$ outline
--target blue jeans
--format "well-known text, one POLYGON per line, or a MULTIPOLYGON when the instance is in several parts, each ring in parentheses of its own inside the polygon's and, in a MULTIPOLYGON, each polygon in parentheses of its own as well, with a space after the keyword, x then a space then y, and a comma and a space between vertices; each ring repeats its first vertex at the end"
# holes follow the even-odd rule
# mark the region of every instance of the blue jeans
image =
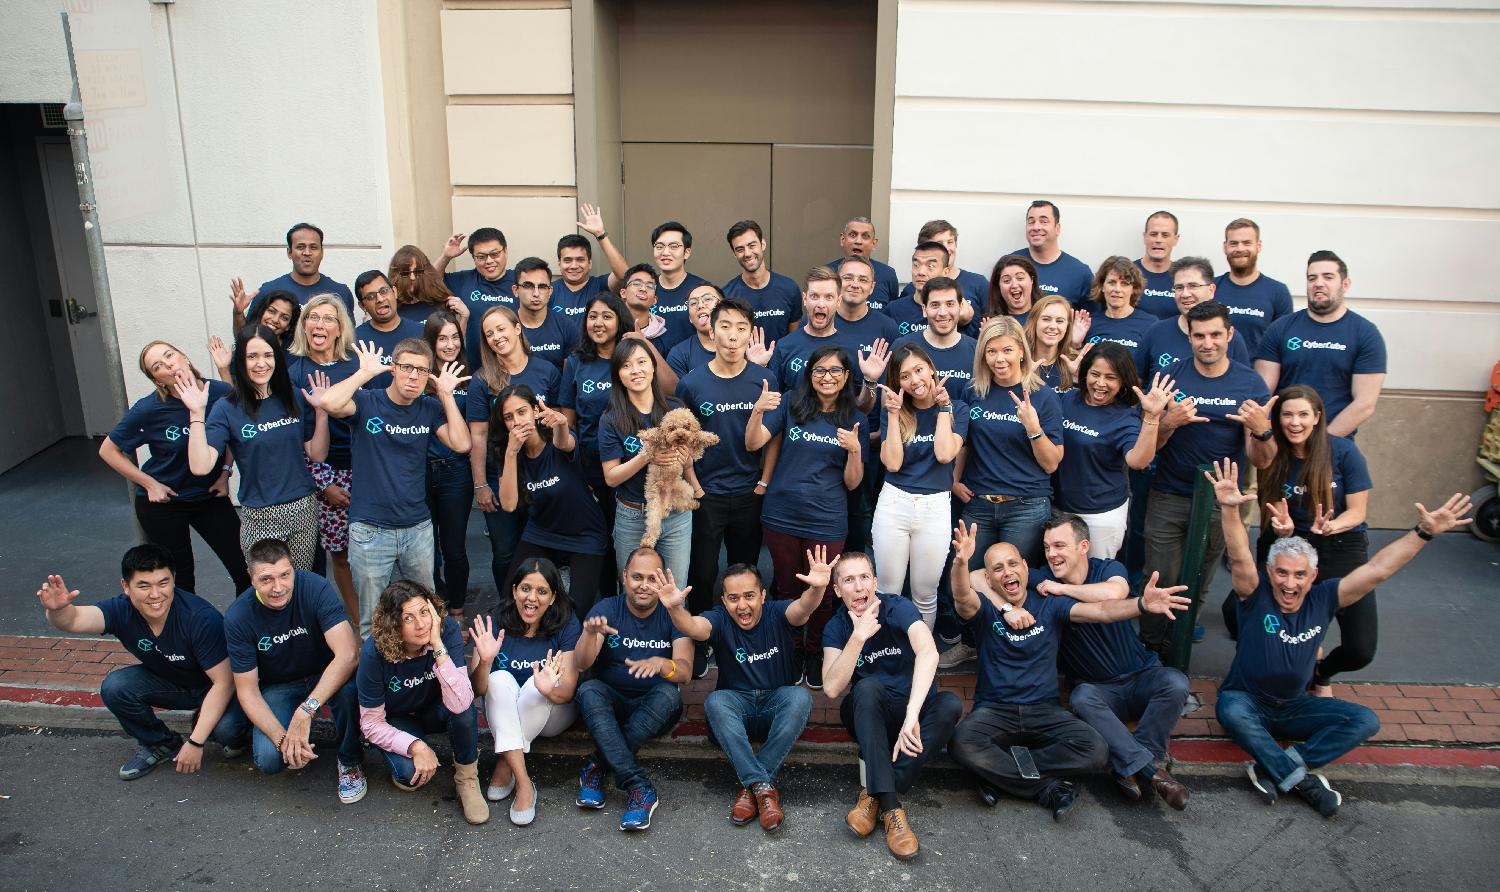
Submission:
MULTIPOLYGON (((663 518, 660 536, 654 547, 662 557, 666 567, 677 580, 687 580, 690 565, 692 530, 692 511, 676 511, 663 518)), ((645 526, 645 512, 617 502, 613 534, 614 550, 618 577, 623 571, 630 554, 639 547, 645 526)))
POLYGON ((665 732, 676 724, 682 712, 681 696, 677 685, 669 682, 658 682, 642 693, 621 691, 597 679, 590 679, 579 685, 574 698, 597 748, 594 757, 602 769, 613 772, 616 788, 627 791, 650 786, 649 778, 634 757, 644 742, 665 732))
MULTIPOLYGON (((103 680, 99 694, 105 705, 120 723, 124 731, 144 747, 155 747, 170 743, 177 735, 155 715, 153 708, 192 710, 199 708, 209 690, 207 686, 195 689, 183 688, 155 673, 143 665, 138 664, 113 670, 103 680)), ((235 700, 231 699, 224 713, 210 735, 210 739, 223 745, 232 745, 244 741, 246 719, 235 700)))
MULTIPOLYGON (((356 686, 352 678, 325 703, 332 714, 338 739, 338 761, 344 767, 357 767, 363 762, 363 742, 359 726, 356 686)), ((312 693, 320 678, 319 674, 307 678, 261 687, 261 696, 279 723, 286 727, 300 705, 312 693)), ((237 732, 242 737, 245 730, 251 730, 253 763, 262 774, 278 774, 287 767, 276 744, 258 728, 252 726, 239 710, 244 726, 237 732)))
MULTIPOLYGON (((516 547, 526 524, 527 513, 524 507, 518 507, 515 512, 507 512, 498 508, 493 512, 481 512, 487 528, 491 550, 491 568, 497 591, 503 596, 510 593, 508 575, 516 547)), ((492 481, 491 487, 498 493, 498 484, 492 481)))
MULTIPOLYGON (((420 713, 407 715, 387 716, 386 722, 401 731, 420 738, 447 731, 455 760, 459 764, 471 764, 477 762, 477 709, 473 703, 465 710, 456 714, 447 711, 440 699, 436 699, 427 709, 420 713)), ((415 771, 413 760, 405 754, 380 750, 394 778, 399 783, 409 786, 415 771)))
POLYGON ((1148 767, 1156 760, 1166 758, 1169 739, 1189 691, 1188 679, 1183 673, 1167 667, 1156 666, 1117 681, 1101 683, 1078 683, 1069 696, 1069 708, 1102 735, 1108 747, 1110 767, 1119 775, 1127 777, 1148 767), (1125 725, 1132 720, 1137 723, 1133 734, 1125 725))
POLYGON ((812 705, 811 694, 802 686, 785 686, 772 690, 744 691, 721 689, 710 693, 704 703, 710 739, 724 751, 731 762, 741 785, 748 789, 758 783, 773 783, 792 746, 804 730, 812 705), (762 742, 758 753, 752 749, 752 742, 762 742))
POLYGON ((467 456, 457 455, 441 459, 430 459, 427 464, 426 498, 435 529, 438 559, 434 574, 438 592, 450 610, 462 609, 465 604, 470 567, 466 551, 466 537, 470 510, 473 503, 473 488, 467 456))
POLYGON ((1041 566, 1042 525, 1051 513, 1051 501, 1049 497, 1021 498, 1002 503, 992 503, 977 495, 965 503, 962 513, 963 522, 977 524, 977 535, 975 552, 970 562, 970 569, 976 569, 982 565, 985 552, 992 545, 1001 541, 1011 543, 1030 566, 1041 566))
POLYGON ((1303 695, 1283 701, 1259 697, 1244 691, 1219 689, 1216 707, 1216 718, 1236 743, 1264 767, 1281 792, 1289 790, 1302 780, 1308 771, 1328 764, 1360 744, 1379 730, 1379 720, 1371 710, 1361 705, 1336 699, 1303 695), (1277 737, 1302 740, 1283 749, 1277 745, 1277 737))
POLYGON ((349 555, 351 572, 358 596, 360 613, 359 626, 363 637, 369 637, 371 619, 376 601, 390 583, 397 580, 412 580, 430 588, 433 584, 434 542, 431 519, 411 527, 401 528, 385 528, 362 522, 351 522, 349 530, 349 555))

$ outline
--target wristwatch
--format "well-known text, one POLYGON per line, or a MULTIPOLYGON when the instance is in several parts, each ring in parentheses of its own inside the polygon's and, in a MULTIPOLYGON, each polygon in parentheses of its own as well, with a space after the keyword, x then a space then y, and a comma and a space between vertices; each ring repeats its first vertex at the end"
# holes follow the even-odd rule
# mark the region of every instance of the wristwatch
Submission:
POLYGON ((1001 602, 998 607, 999 611, 1003 614, 1007 613, 1014 609, 1014 605, 1007 602, 1001 602))
POLYGON ((321 704, 320 700, 314 697, 309 697, 298 707, 310 717, 315 717, 321 704))
POLYGON ((1255 439, 1261 442, 1269 442, 1273 437, 1273 429, 1268 427, 1265 431, 1259 434, 1252 434, 1251 436, 1255 439))

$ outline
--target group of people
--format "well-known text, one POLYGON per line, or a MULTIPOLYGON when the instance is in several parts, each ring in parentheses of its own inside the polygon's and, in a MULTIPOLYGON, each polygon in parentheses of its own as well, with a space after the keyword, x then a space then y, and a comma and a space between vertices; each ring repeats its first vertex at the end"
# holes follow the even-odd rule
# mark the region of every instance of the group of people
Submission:
POLYGON ((1256 789, 1300 792, 1327 815, 1334 795, 1314 769, 1369 735, 1374 716, 1291 705, 1374 657, 1374 586, 1467 509, 1455 498, 1368 564, 1364 518, 1371 482, 1353 435, 1374 410, 1386 367, 1379 330, 1347 307, 1348 268, 1331 250, 1309 256, 1306 310, 1293 312, 1288 287, 1258 272, 1259 226, 1241 218, 1225 227, 1223 276, 1203 257, 1173 258, 1178 220, 1165 210, 1147 218, 1139 260, 1113 255, 1093 270, 1061 249, 1057 205, 1037 200, 1026 210, 1026 246, 997 260, 988 278, 958 267, 958 230, 941 219, 920 228, 908 283, 870 255, 879 243, 867 218, 852 217, 839 234, 840 257, 795 281, 768 268, 765 231, 747 219, 725 234, 742 273, 719 288, 687 271, 693 235, 673 220, 651 232, 652 263, 629 265, 592 205, 557 247, 558 278, 540 257, 508 265, 500 229, 454 234, 434 262, 412 245, 346 287, 321 274, 322 230, 300 223, 286 234, 292 272, 253 291, 233 282, 235 343, 210 342, 220 380, 207 380, 175 345, 155 340, 141 351, 140 368, 155 386, 104 441, 100 456, 137 484, 136 511, 150 543, 127 553, 122 595, 90 613, 53 577, 39 594, 54 623, 70 631, 109 632, 203 704, 187 746, 139 707, 158 691, 133 677, 104 685, 142 750, 120 773, 131 778, 209 738, 251 746, 262 770, 302 766, 311 756, 304 719, 326 702, 340 728, 340 797, 361 797, 360 734, 386 753, 397 786, 420 787, 438 767, 424 734, 449 733, 464 816, 476 822, 507 797, 515 824, 531 822, 538 798, 524 761, 532 741, 584 719, 599 748, 583 768, 578 804, 601 808, 606 774, 629 796, 622 829, 648 827, 657 797, 634 752, 678 719, 681 683, 719 669, 705 712, 741 783, 730 817, 776 829, 784 818, 774 780, 812 705, 806 687, 844 696, 843 719, 860 744, 864 787, 848 823, 863 836, 883 820, 891 852, 907 858, 919 848, 898 800, 929 755, 947 746, 992 802, 997 790, 1038 800, 1062 820, 1075 802, 1068 775, 1109 765, 1123 792, 1185 807, 1188 791, 1166 771, 1166 742, 1188 689, 1182 673, 1162 666, 1173 617, 1188 605, 1178 581, 1194 480, 1211 464, 1218 498, 1202 589, 1227 546, 1235 586, 1223 609, 1232 631, 1263 625, 1270 638, 1246 634, 1219 703, 1221 723, 1257 758, 1256 789), (212 547, 242 593, 222 620, 228 667, 195 587, 190 528, 212 547), (468 520, 473 506, 483 512, 500 606, 494 616, 466 617, 468 520), (643 447, 643 434, 681 406, 720 441, 695 462, 643 447), (681 465, 698 507, 668 512, 646 548, 648 464, 681 465), (931 686, 935 670, 979 660, 974 711, 931 686), (474 709, 481 696, 500 760, 480 796, 474 709), (1261 504, 1260 562, 1249 555, 1240 506, 1261 504), (1311 741, 1283 752, 1254 722, 1311 741), (1337 614, 1343 643, 1325 657, 1317 644, 1337 614), (160 661, 168 645, 188 654, 197 676, 160 661), (1059 704, 1058 669, 1073 684, 1069 714, 1059 704), (1343 736, 1312 743, 1336 719, 1343 736), (768 582, 757 567, 764 546, 773 569, 768 582), (473 268, 444 272, 466 250, 473 268), (610 272, 592 275, 595 244, 610 272), (226 494, 238 468, 238 511, 226 494))

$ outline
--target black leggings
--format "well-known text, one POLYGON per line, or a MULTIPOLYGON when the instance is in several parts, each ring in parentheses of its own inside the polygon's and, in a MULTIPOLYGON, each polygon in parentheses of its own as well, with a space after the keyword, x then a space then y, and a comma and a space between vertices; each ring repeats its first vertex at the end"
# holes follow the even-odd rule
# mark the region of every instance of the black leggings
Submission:
MULTIPOLYGON (((1371 591, 1358 602, 1337 612, 1341 643, 1320 662, 1315 682, 1325 684, 1336 674, 1361 669, 1368 665, 1375 656, 1378 634, 1378 617, 1375 591, 1371 591)), ((1368 539, 1364 531, 1328 536, 1301 534, 1313 545, 1319 556, 1318 579, 1341 578, 1368 561, 1368 539)), ((1225 623, 1232 637, 1237 637, 1237 599, 1232 591, 1223 602, 1222 612, 1225 623)), ((1257 566, 1263 574, 1266 559, 1275 536, 1268 531, 1262 531, 1257 548, 1257 566)))
POLYGON ((175 563, 175 584, 186 591, 198 593, 190 530, 195 530, 222 562, 235 587, 234 596, 251 588, 244 556, 240 546, 240 519, 229 499, 221 496, 197 501, 172 500, 164 503, 154 503, 144 496, 137 495, 134 505, 137 518, 148 542, 164 546, 172 552, 175 563))
MULTIPOLYGON (((575 614, 581 623, 598 598, 598 581, 606 555, 592 555, 560 550, 528 542, 523 540, 516 545, 507 579, 522 562, 531 558, 546 558, 559 567, 569 566, 569 595, 575 614)), ((510 592, 502 591, 500 597, 510 597, 510 592)), ((607 556, 612 560, 612 553, 607 556)))

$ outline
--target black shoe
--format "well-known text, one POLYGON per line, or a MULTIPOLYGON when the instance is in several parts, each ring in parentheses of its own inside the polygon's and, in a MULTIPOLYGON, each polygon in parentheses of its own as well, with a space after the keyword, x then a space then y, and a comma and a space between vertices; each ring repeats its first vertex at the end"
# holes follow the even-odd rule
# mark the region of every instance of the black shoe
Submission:
POLYGON ((808 687, 813 690, 821 690, 823 686, 823 657, 821 653, 810 653, 804 656, 804 675, 808 687))
POLYGON ((1054 822, 1061 823, 1066 820, 1074 808, 1077 801, 1077 792, 1073 785, 1066 781, 1056 781, 1038 798, 1043 807, 1051 809, 1054 822))
POLYGON ((798 685, 802 684, 806 678, 805 667, 805 656, 800 652, 794 651, 792 655, 793 668, 791 685, 798 685))
POLYGON ((695 648, 691 679, 697 680, 705 678, 709 669, 709 662, 712 655, 712 647, 706 644, 698 644, 695 648))
POLYGON ((997 805, 1000 797, 1000 792, 997 788, 985 781, 979 781, 976 787, 976 792, 983 804, 988 807, 993 808, 997 805))
POLYGON ((1268 805, 1274 805, 1278 797, 1278 790, 1276 784, 1266 769, 1260 766, 1252 760, 1247 767, 1247 774, 1253 790, 1268 805))
POLYGON ((1333 818, 1337 813, 1341 804, 1341 794, 1331 788, 1324 776, 1314 773, 1309 773, 1294 788, 1298 794, 1325 818, 1333 818))

